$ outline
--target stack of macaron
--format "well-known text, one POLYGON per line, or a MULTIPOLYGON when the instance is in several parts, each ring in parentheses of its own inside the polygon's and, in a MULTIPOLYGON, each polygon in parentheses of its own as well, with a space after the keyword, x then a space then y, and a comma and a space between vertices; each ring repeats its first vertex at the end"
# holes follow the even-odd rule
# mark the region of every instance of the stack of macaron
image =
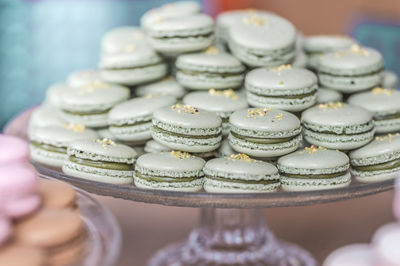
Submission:
POLYGON ((84 222, 80 217, 76 199, 76 193, 72 187, 59 182, 47 180, 39 180, 36 171, 28 162, 29 150, 28 144, 24 141, 10 136, 0 135, 0 265, 64 266, 80 261, 84 257, 88 243, 84 222))
POLYGON ((279 187, 291 191, 339 188, 350 184, 352 174, 358 182, 372 182, 390 178, 398 168, 395 144, 389 151, 385 142, 373 139, 389 133, 393 144, 400 130, 399 94, 394 88, 398 80, 393 72, 384 72, 382 55, 376 49, 360 46, 351 37, 336 35, 303 36, 290 22, 276 14, 262 10, 246 9, 223 12, 217 16, 215 26, 212 18, 201 12, 201 6, 195 1, 179 1, 151 9, 140 18, 140 26, 124 26, 113 29, 105 34, 101 41, 100 69, 76 71, 69 75, 66 81, 49 87, 44 105, 34 111, 30 122, 31 158, 41 164, 62 169, 66 174, 91 181, 125 185, 135 184, 141 188, 194 191, 203 188, 209 192, 245 191, 249 192, 274 191, 279 187), (250 167, 245 162, 261 161, 277 165, 278 177, 270 166, 260 167, 270 173, 263 176, 256 172, 250 177, 237 178, 237 173, 229 173, 230 180, 223 180, 220 174, 211 178, 198 169, 201 162, 219 158, 226 167, 250 167), (164 176, 142 171, 152 158, 162 161, 172 160, 175 170, 161 164, 153 166, 164 176), (187 160, 197 165, 191 171, 199 171, 195 176, 181 175, 187 160), (369 149, 379 151, 379 160, 370 159, 369 149), (233 155, 250 160, 231 159, 233 155), (170 154, 180 154, 177 159, 170 154))

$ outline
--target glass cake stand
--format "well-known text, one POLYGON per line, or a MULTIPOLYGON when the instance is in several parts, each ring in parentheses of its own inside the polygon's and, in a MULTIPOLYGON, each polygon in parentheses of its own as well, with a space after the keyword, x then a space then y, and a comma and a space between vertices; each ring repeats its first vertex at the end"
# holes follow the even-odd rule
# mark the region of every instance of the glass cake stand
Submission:
MULTIPOLYGON (((34 165, 42 176, 54 178, 68 182, 75 186, 92 193, 135 201, 173 206, 192 207, 201 208, 199 224, 190 234, 187 240, 180 243, 173 244, 157 252, 149 262, 150 266, 171 265, 175 266, 192 265, 232 265, 315 266, 316 262, 308 252, 295 245, 277 239, 265 224, 262 208, 268 208, 309 205, 350 199, 374 194, 390 190, 395 186, 392 180, 368 184, 362 184, 354 182, 348 187, 336 189, 304 192, 287 192, 281 191, 270 193, 212 194, 204 192, 175 192, 139 189, 132 185, 114 185, 84 180, 66 175, 58 170, 34 163, 34 165)), ((6 128, 6 133, 25 138, 31 110, 28 110, 18 116, 10 122, 6 128)))

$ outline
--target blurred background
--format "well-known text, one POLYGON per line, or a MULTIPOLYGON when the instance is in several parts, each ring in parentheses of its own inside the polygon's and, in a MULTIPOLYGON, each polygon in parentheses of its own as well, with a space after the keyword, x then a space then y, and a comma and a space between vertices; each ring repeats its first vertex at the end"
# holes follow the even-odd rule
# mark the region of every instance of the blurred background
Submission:
MULTIPOLYGON (((70 71, 86 68, 95 68, 98 61, 101 37, 108 30, 114 27, 124 25, 138 25, 141 14, 153 7, 170 2, 163 0, 0 0, 0 129, 17 113, 29 107, 39 104, 43 99, 46 88, 53 83, 63 81, 70 71)), ((385 58, 385 67, 400 74, 400 0, 344 0, 328 1, 312 0, 302 1, 280 0, 202 0, 201 3, 205 12, 214 16, 224 10, 240 8, 259 8, 275 12, 288 19, 305 35, 318 34, 350 34, 362 44, 373 47, 381 51, 385 58)), ((368 240, 379 225, 392 220, 391 209, 392 192, 356 200, 307 207, 275 209, 266 211, 271 226, 279 236, 302 245, 309 250, 320 260, 338 246, 348 243, 368 240)), ((184 238, 193 226, 197 216, 197 210, 181 208, 148 205, 106 198, 99 198, 115 212, 123 228, 124 236, 124 245, 120 266, 144 265, 147 258, 157 249, 172 241, 184 238)))

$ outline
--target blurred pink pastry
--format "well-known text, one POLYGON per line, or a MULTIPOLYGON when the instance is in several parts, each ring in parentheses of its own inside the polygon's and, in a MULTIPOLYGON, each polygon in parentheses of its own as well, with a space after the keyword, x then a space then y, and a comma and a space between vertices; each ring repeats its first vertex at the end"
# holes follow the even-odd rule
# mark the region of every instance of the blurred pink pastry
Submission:
POLYGON ((8 166, 0 166, 0 214, 6 217, 17 218, 24 216, 34 211, 40 204, 40 198, 36 192, 38 179, 36 172, 31 165, 25 164, 12 164, 8 166))
POLYGON ((383 226, 376 231, 374 235, 372 240, 373 256, 373 260, 374 266, 400 266, 400 223, 392 223, 383 226))
POLYGON ((16 137, 11 136, 2 134, 0 134, 0 166, 5 165, 9 165, 15 163, 26 163, 29 159, 29 147, 27 143, 23 140, 16 137))
POLYGON ((395 196, 393 204, 393 211, 396 218, 400 221, 400 178, 398 177, 395 182, 395 196))
POLYGON ((9 238, 12 232, 12 227, 10 222, 7 218, 0 216, 0 246, 9 238))
POLYGON ((372 262, 372 252, 371 247, 367 244, 353 244, 346 246, 342 247, 332 252, 326 259, 323 264, 323 266, 376 266, 372 262))

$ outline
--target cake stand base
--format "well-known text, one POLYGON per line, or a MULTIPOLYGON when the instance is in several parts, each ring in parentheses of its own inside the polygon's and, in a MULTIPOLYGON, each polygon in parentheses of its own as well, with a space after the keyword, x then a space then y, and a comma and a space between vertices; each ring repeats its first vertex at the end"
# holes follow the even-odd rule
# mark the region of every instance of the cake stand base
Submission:
POLYGON ((180 243, 170 245, 156 253, 154 257, 150 259, 149 266, 180 266, 193 265, 200 266, 205 265, 209 266, 214 265, 249 265, 257 266, 261 265, 272 266, 317 266, 316 262, 308 252, 295 245, 287 243, 277 240, 269 229, 265 226, 264 217, 261 209, 201 209, 200 220, 199 226, 191 232, 187 241, 180 243))

